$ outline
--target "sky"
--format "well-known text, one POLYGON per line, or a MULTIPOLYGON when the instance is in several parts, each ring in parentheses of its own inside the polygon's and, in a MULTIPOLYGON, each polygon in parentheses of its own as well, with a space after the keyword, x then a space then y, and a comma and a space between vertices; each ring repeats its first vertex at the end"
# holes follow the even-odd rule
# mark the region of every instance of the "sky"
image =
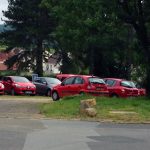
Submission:
POLYGON ((8 2, 7 0, 0 0, 0 24, 4 24, 3 23, 1 20, 1 18, 4 18, 2 12, 2 10, 7 10, 8 2))

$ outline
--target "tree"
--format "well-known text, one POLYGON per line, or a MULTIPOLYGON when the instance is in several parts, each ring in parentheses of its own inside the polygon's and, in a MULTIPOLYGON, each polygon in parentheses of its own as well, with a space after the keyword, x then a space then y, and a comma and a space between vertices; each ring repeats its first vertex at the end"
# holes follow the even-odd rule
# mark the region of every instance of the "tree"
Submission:
POLYGON ((149 67, 150 61, 150 46, 149 35, 150 23, 149 25, 150 17, 150 1, 146 0, 119 0, 118 5, 119 3, 119 8, 120 12, 119 17, 125 22, 131 25, 132 25, 136 32, 138 40, 139 40, 140 44, 142 47, 141 49, 144 57, 144 61, 142 62, 146 64, 146 76, 147 74, 146 82, 146 86, 148 95, 150 96, 150 65, 149 67))
POLYGON ((18 63, 19 66, 20 64, 20 69, 26 68, 30 66, 31 67, 36 71, 34 72, 40 75, 44 74, 43 73, 43 53, 44 51, 43 44, 45 40, 50 40, 50 33, 54 30, 55 26, 55 20, 52 15, 47 9, 47 8, 41 5, 41 0, 8 0, 8 10, 3 12, 4 16, 8 19, 5 20, 5 25, 11 27, 11 30, 5 30, 1 35, 1 39, 3 39, 5 44, 9 46, 10 47, 18 47, 23 49, 25 51, 14 57, 17 57, 13 59, 7 60, 7 64, 11 67, 12 61, 10 60, 13 60, 13 63, 17 62, 21 62, 22 59, 25 58, 24 59, 23 63, 18 63))
MULTIPOLYGON (((131 54, 134 53, 134 46, 133 41, 135 36, 134 32, 129 31, 133 29, 129 26, 128 26, 118 19, 116 11, 116 3, 113 1, 105 0, 87 0, 83 1, 79 0, 74 1, 70 0, 52 1, 54 0, 44 0, 44 2, 48 7, 52 8, 55 15, 58 19, 58 25, 54 34, 64 54, 66 54, 65 57, 69 52, 70 56, 72 62, 77 65, 79 69, 76 70, 80 71, 75 73, 85 73, 82 71, 88 69, 90 74, 94 74, 102 77, 107 76, 129 78, 130 71, 128 71, 130 67, 134 60, 130 58, 132 56, 128 55, 129 50, 131 54), (130 36, 130 42, 127 38, 130 36), (133 34, 129 35, 129 32, 133 34)), ((66 68, 69 69, 69 67, 66 68)))

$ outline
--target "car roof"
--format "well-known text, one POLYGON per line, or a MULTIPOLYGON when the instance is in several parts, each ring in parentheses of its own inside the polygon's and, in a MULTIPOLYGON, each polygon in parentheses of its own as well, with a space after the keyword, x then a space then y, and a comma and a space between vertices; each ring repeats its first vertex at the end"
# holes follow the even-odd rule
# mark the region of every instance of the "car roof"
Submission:
POLYGON ((131 81, 129 80, 117 78, 104 78, 104 79, 108 80, 111 79, 109 80, 121 81, 131 81))

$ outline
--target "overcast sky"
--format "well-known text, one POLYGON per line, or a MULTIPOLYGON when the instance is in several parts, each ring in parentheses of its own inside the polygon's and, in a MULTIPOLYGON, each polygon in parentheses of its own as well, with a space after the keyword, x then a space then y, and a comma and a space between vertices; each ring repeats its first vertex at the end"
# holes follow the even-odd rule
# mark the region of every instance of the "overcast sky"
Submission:
POLYGON ((1 18, 4 18, 2 12, 2 10, 7 10, 8 3, 7 0, 0 0, 0 24, 4 24, 3 23, 1 20, 1 18))

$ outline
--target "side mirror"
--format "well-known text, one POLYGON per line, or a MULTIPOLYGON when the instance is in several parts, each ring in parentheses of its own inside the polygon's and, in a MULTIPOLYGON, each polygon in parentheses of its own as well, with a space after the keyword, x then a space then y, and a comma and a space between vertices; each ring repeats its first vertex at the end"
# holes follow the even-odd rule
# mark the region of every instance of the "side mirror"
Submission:
POLYGON ((43 84, 47 85, 47 82, 42 82, 43 84))

